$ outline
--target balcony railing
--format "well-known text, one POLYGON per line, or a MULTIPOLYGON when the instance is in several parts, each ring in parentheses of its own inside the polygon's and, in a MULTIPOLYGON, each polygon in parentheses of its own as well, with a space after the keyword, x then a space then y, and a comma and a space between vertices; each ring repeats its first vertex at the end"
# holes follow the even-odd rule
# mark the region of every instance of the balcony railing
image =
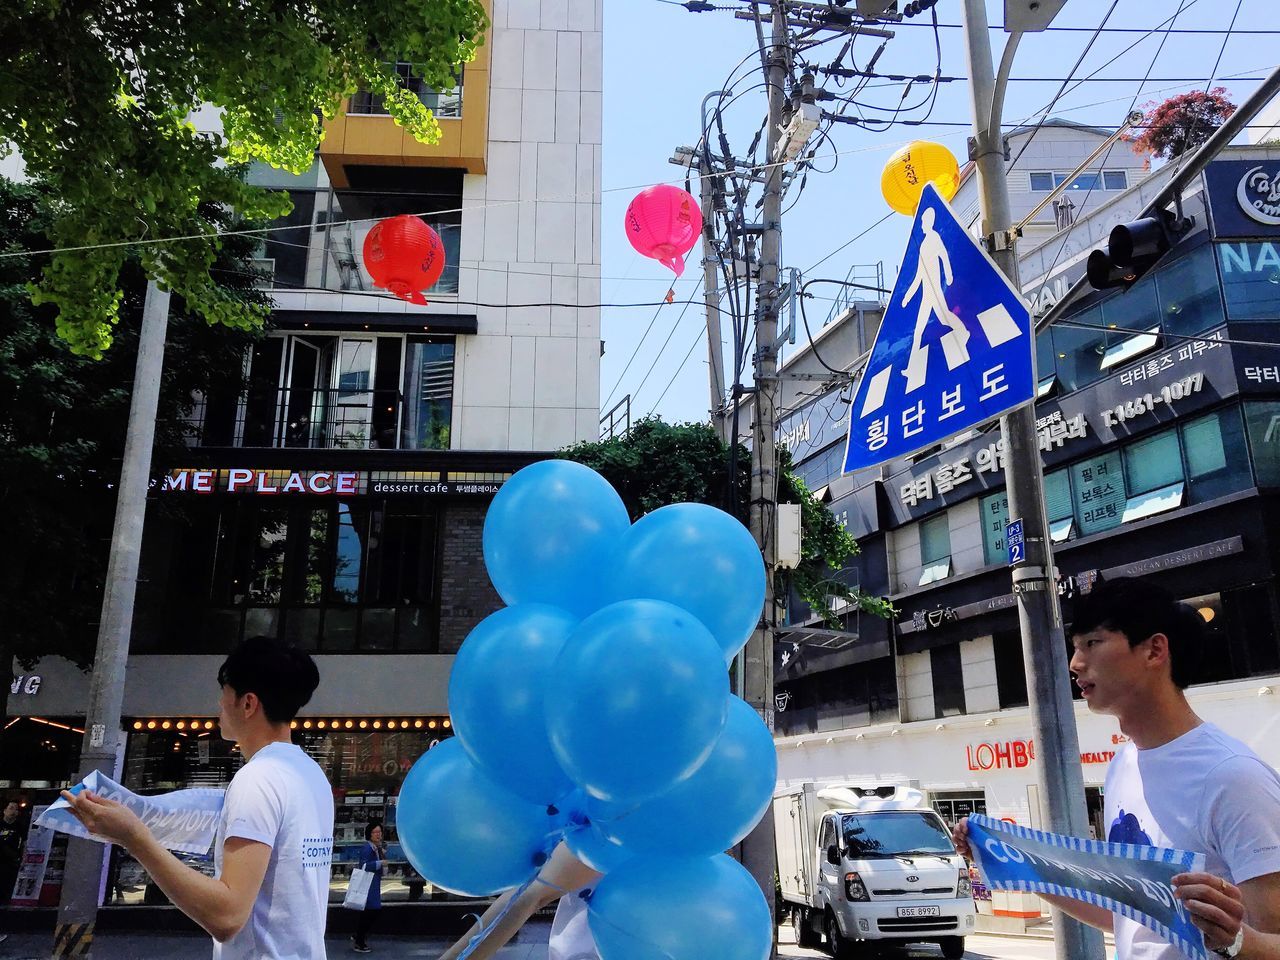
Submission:
POLYGON ((247 447, 337 449, 447 449, 449 445, 449 421, 452 407, 449 401, 408 405, 398 390, 352 390, 339 388, 265 389, 250 386, 238 396, 205 398, 196 405, 187 423, 189 443, 196 447, 247 447))

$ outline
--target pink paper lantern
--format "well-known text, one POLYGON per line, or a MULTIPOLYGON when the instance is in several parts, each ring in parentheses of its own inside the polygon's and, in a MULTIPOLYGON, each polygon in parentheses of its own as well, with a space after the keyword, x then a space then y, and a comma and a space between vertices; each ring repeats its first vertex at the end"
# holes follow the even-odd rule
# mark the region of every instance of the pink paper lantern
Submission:
POLYGON ((626 233, 631 245, 642 255, 656 260, 671 269, 677 277, 681 276, 685 268, 684 257, 699 240, 703 222, 701 212, 696 201, 687 191, 671 185, 656 185, 643 191, 632 200, 626 212, 626 233))

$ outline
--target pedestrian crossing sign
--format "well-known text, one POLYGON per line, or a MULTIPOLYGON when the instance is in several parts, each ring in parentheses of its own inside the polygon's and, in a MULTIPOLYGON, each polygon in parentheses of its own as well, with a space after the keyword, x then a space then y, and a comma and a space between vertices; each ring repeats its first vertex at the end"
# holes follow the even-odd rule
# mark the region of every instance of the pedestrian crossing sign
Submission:
POLYGON ((852 399, 844 472, 848 472, 900 458, 940 442, 1034 399, 1034 332, 1026 303, 931 185, 925 185, 898 277, 867 363, 852 399))

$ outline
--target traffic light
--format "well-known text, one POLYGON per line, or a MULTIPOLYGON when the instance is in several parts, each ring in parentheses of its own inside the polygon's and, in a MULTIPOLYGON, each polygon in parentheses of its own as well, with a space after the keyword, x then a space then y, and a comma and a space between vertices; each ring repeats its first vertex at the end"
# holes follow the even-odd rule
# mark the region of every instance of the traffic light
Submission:
POLYGON ((1087 262, 1087 278, 1094 289, 1103 290, 1121 286, 1128 287, 1137 281, 1170 247, 1169 231, 1163 221, 1157 216, 1115 226, 1110 233, 1107 248, 1092 251, 1087 262))

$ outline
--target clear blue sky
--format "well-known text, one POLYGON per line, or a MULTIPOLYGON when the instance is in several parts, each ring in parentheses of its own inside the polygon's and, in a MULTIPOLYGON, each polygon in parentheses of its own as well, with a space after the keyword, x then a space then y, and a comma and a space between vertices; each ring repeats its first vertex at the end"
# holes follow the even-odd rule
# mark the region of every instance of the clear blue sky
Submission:
MULTIPOLYGON (((721 88, 734 66, 756 50, 755 28, 726 10, 695 14, 663 0, 605 0, 604 51, 602 298, 606 302, 660 301, 672 283, 670 271, 632 251, 622 231, 623 211, 636 192, 651 183, 676 181, 682 171, 666 162, 675 146, 698 140, 700 102, 708 92, 721 88)), ((1113 80, 1084 83, 1061 98, 1052 115, 1114 128, 1137 95, 1137 106, 1205 85, 1227 40, 1216 75, 1237 103, 1257 85, 1256 81, 1223 79, 1232 76, 1261 77, 1280 61, 1280 34, 1248 34, 1258 30, 1280 30, 1273 0, 1241 0, 1233 34, 1170 34, 1143 85, 1161 36, 1118 32, 1101 34, 1074 75, 1113 80), (1104 64, 1133 43, 1133 48, 1100 71, 1104 64)), ((952 126, 896 127, 880 134, 838 124, 831 137, 841 155, 833 173, 811 173, 803 194, 784 219, 784 265, 806 270, 806 277, 844 278, 852 265, 883 262, 891 286, 909 222, 898 215, 810 273, 806 269, 886 214, 877 183, 885 159, 902 144, 921 137, 947 144, 963 163, 966 129, 952 126)), ((694 253, 684 278, 675 284, 676 302, 662 309, 604 309, 601 405, 631 392, 633 418, 653 411, 672 421, 704 419, 709 402, 700 270, 694 253), (684 300, 697 297, 679 320, 684 300)), ((1082 32, 1052 32, 1025 36, 1014 64, 1014 78, 1066 78, 1112 4, 1112 0, 1068 0, 1054 26, 1090 28, 1082 32)), ((1225 30, 1237 6, 1234 0, 1119 0, 1106 27, 1151 29, 1181 9, 1175 28, 1225 30)), ((932 74, 937 61, 928 13, 898 27, 875 69, 882 74, 932 74)), ((738 72, 740 97, 726 113, 731 146, 742 156, 766 109, 757 58, 738 72)), ((1011 84, 1005 111, 1006 126, 1035 115, 1050 103, 1061 83, 1019 81, 1011 84)), ((942 83, 931 120, 968 123, 970 117, 966 84, 942 83)), ((942 75, 967 76, 962 30, 940 29, 942 75)), ((959 0, 940 0, 936 7, 940 24, 959 24, 959 0)), ((888 107, 897 105, 901 87, 887 86, 863 98, 888 107)), ((863 64, 880 41, 863 37, 854 49, 863 64)), ((819 64, 831 61, 840 45, 833 42, 811 55, 819 64)), ((1003 0, 987 0, 990 22, 1002 23, 1003 0)), ((1006 34, 992 30, 993 58, 998 63, 1006 34)), ((827 304, 810 300, 810 318, 825 316, 827 304)), ((818 168, 831 169, 831 149, 824 146, 818 168)), ((918 101, 928 85, 916 84, 907 103, 918 101)), ((738 0, 715 0, 718 6, 745 8, 738 0)))

